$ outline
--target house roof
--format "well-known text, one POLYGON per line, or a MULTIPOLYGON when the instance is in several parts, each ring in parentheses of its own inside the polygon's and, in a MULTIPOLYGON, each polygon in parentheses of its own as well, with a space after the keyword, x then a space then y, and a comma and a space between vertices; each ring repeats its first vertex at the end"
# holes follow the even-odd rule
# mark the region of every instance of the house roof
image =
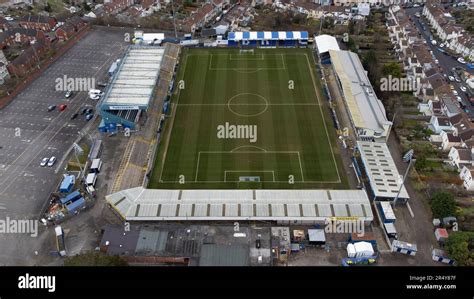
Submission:
POLYGON ((50 21, 54 21, 54 19, 53 18, 41 15, 33 15, 29 14, 22 17, 21 16, 20 22, 31 22, 36 23, 49 24, 50 21))
POLYGON ((455 147, 455 149, 458 153, 459 159, 462 161, 474 161, 474 153, 471 148, 461 148, 455 147))
POLYGON ((12 64, 16 66, 23 64, 27 62, 28 62, 35 54, 36 56, 38 51, 45 48, 45 46, 44 42, 40 41, 39 41, 29 47, 21 53, 18 57, 14 59, 11 63, 12 64))
POLYGON ((459 143, 461 142, 461 138, 458 136, 454 136, 453 134, 449 133, 448 132, 447 137, 448 141, 451 143, 459 143))

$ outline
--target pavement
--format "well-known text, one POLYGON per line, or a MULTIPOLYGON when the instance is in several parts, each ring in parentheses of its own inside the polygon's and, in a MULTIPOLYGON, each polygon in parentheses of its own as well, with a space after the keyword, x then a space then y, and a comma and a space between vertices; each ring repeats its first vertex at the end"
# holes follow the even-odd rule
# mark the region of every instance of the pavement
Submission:
MULTIPOLYGON (((10 104, 0 111, 0 219, 4 219, 8 216, 12 219, 39 219, 42 208, 47 204, 49 194, 58 186, 63 168, 64 154, 87 123, 82 115, 72 121, 70 117, 85 105, 96 105, 87 96, 87 91, 76 92, 71 99, 65 99, 63 91, 56 91, 56 79, 65 76, 69 78, 95 78, 96 82, 100 81, 107 71, 110 64, 126 49, 123 32, 108 32, 104 29, 93 29, 89 33, 53 64, 36 80, 13 100, 10 104), (40 167, 39 163, 43 157, 57 156, 58 162, 52 167, 40 167), (67 108, 61 112, 57 110, 47 112, 47 106, 67 103, 67 108)), ((40 255, 46 256, 50 253, 42 246, 42 240, 47 241, 44 227, 40 227, 40 236, 35 239, 25 234, 0 234, 0 265, 30 265, 35 263, 34 250, 40 255)))

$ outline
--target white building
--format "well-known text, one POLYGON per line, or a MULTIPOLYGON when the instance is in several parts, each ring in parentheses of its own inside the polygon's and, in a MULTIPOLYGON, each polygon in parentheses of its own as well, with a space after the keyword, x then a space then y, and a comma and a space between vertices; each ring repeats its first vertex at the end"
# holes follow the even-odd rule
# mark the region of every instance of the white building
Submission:
POLYGON ((452 166, 454 166, 459 170, 460 170, 465 166, 472 168, 474 165, 474 148, 466 148, 452 147, 449 152, 448 154, 449 162, 452 166))
POLYGON ((465 189, 470 191, 474 191, 474 168, 469 168, 465 166, 461 169, 460 176, 461 180, 463 180, 463 185, 465 189))

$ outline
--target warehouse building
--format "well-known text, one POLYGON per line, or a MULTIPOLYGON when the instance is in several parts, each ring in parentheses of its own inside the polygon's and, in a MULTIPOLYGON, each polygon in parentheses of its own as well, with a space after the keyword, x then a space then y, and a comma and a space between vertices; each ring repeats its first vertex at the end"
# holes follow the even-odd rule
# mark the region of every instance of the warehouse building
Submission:
POLYGON ((345 218, 350 217, 356 220, 361 220, 368 224, 374 219, 367 193, 363 190, 176 190, 146 189, 142 187, 136 187, 106 196, 106 200, 110 205, 124 220, 131 221, 225 221, 275 221, 280 224, 324 224, 328 218, 337 217, 345 218))
POLYGON ((375 93, 359 58, 358 55, 349 51, 343 51, 329 50, 332 65, 336 75, 338 85, 343 96, 347 110, 358 139, 368 141, 380 140, 385 141, 389 134, 392 124, 387 118, 385 109, 382 103, 377 97, 375 93))
POLYGON ((298 46, 302 47, 306 47, 308 43, 308 32, 304 31, 283 31, 273 32, 267 31, 263 32, 250 31, 246 32, 230 32, 228 35, 228 46, 247 47, 296 47, 298 46))
POLYGON ((99 128, 102 131, 114 131, 119 127, 134 129, 139 129, 140 120, 146 120, 146 115, 149 104, 154 95, 162 60, 164 53, 164 48, 149 46, 138 46, 132 45, 128 49, 124 57, 120 61, 111 83, 105 92, 104 98, 100 105, 100 113, 102 117, 102 121, 99 128))
POLYGON ((394 162, 386 143, 378 143, 374 142, 358 141, 357 146, 362 161, 370 184, 371 189, 376 200, 386 200, 393 201, 397 196, 401 203, 409 200, 409 196, 405 187, 402 183, 401 176, 394 162))

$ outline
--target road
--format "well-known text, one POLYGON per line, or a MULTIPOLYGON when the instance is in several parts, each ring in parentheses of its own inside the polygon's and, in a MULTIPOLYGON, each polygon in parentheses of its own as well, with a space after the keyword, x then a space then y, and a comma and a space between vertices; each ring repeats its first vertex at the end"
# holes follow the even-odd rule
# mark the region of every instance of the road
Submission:
MULTIPOLYGON (((0 111, 0 219, 4 219, 8 216, 12 219, 37 219, 50 194, 58 186, 64 165, 60 163, 64 159, 64 154, 78 136, 79 132, 87 123, 82 115, 71 121, 71 116, 86 105, 96 104, 87 97, 87 91, 76 92, 72 98, 65 100, 64 91, 56 91, 56 79, 65 77, 72 78, 93 78, 98 82, 105 75, 111 63, 124 52, 126 43, 121 32, 109 33, 97 28, 89 33, 52 65, 36 80, 21 93, 6 107, 0 111), (41 158, 56 156, 59 162, 52 167, 40 167, 41 158), (56 110, 48 112, 48 105, 68 104, 63 112, 56 110)), ((0 265, 27 265, 32 263, 27 258, 35 250, 44 255, 40 242, 25 234, 0 234, 0 265)))
MULTIPOLYGON (((441 67, 441 74, 451 75, 453 67, 460 67, 464 69, 470 73, 470 74, 474 74, 474 70, 467 68, 465 64, 460 64, 457 60, 460 56, 453 57, 453 56, 445 54, 439 51, 438 46, 431 45, 430 38, 433 35, 430 31, 430 25, 422 18, 424 17, 418 18, 414 15, 418 12, 422 13, 422 7, 415 8, 409 8, 405 10, 408 16, 412 18, 416 27, 423 37, 427 42, 426 44, 431 51, 433 51, 433 54, 439 62, 439 67, 441 67), (424 23, 426 30, 425 32, 422 27, 424 23)), ((462 85, 466 86, 465 82, 460 83, 454 82, 448 82, 453 85, 458 94, 462 99, 463 104, 465 105, 471 120, 474 120, 474 106, 472 106, 468 98, 464 92, 460 88, 461 84, 462 85)))

